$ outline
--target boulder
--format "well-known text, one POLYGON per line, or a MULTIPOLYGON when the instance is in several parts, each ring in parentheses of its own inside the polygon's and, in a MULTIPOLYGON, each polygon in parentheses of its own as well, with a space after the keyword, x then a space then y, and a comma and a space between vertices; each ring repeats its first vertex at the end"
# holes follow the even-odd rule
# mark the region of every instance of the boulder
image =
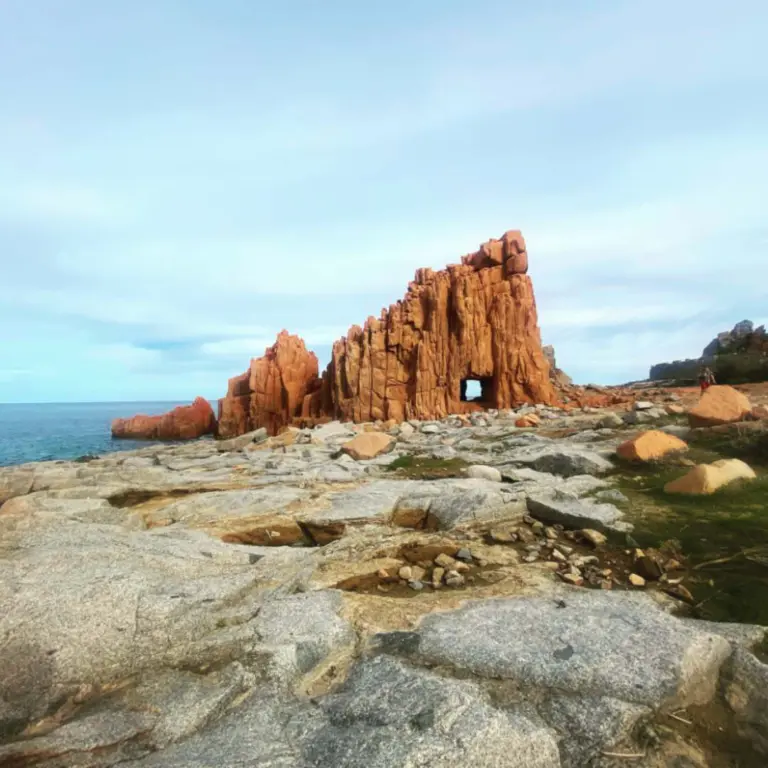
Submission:
POLYGON ((391 451, 395 444, 394 438, 384 433, 378 432, 368 432, 359 435, 350 441, 343 444, 342 451, 357 461, 372 459, 384 453, 391 451))
POLYGON ((688 414, 689 422, 692 427, 703 427, 714 426, 742 421, 749 417, 752 411, 751 403, 747 397, 730 386, 713 386, 705 391, 698 403, 688 414))
POLYGON ((512 457, 512 463, 529 467, 540 472, 567 477, 578 475, 598 475, 610 471, 613 467, 610 461, 593 451, 572 446, 553 443, 543 443, 516 451, 512 457))
POLYGON ((609 428, 614 429, 623 426, 624 422, 622 418, 615 412, 608 412, 599 420, 599 426, 603 428, 609 428))
POLYGON ((417 658, 434 665, 445 666, 488 679, 513 681, 524 689, 532 686, 564 694, 608 697, 657 709, 709 703, 714 697, 721 667, 730 654, 730 645, 724 638, 702 631, 663 612, 651 599, 644 595, 576 590, 564 593, 561 600, 549 598, 520 598, 473 601, 457 611, 430 614, 421 622, 418 643, 413 643, 417 658))
POLYGON ((746 649, 737 648, 725 669, 725 701, 734 714, 740 734, 751 742, 758 751, 768 756, 768 665, 762 662, 746 649))
POLYGON ((623 424, 632 425, 651 423, 658 418, 655 409, 649 409, 651 410, 630 411, 624 414, 622 418, 623 424))
POLYGON ((544 496, 529 496, 527 500, 527 508, 531 515, 544 522, 551 523, 558 523, 575 529, 586 528, 596 529, 600 531, 610 530, 624 532, 632 530, 633 526, 629 523, 623 521, 624 514, 612 504, 601 504, 591 503, 577 499, 559 498, 544 496))
POLYGON ((405 527, 448 530, 464 524, 501 519, 521 519, 526 510, 525 496, 521 493, 495 481, 475 479, 463 480, 442 480, 427 485, 415 483, 413 489, 398 500, 392 519, 392 523, 405 527))
POLYGON ((541 419, 537 414, 533 413, 529 413, 521 417, 515 421, 515 426, 519 428, 527 428, 539 426, 541 419))
POLYGON ((707 495, 737 480, 749 480, 757 478, 755 472, 745 463, 737 459, 724 459, 708 464, 701 464, 693 468, 684 476, 666 484, 664 488, 664 492, 675 494, 707 495))
POLYGON ((117 438, 162 440, 188 440, 215 433, 217 428, 216 418, 209 402, 198 396, 191 405, 177 407, 163 415, 153 416, 139 415, 126 419, 116 419, 112 422, 111 429, 112 437, 117 438))
POLYGON ((645 462, 657 460, 672 453, 688 451, 688 444, 676 437, 657 430, 651 430, 621 444, 617 449, 617 455, 624 460, 645 462))
POLYGON ((493 467, 480 465, 469 466, 467 473, 468 477, 487 480, 495 482, 502 482, 502 475, 500 471, 493 467))
POLYGON ((319 705, 328 723, 304 742, 305 766, 332 766, 340 768, 392 768, 396 766, 495 766, 499 768, 560 768, 560 758, 554 734, 542 723, 536 724, 520 714, 494 708, 477 685, 436 675, 427 671, 414 669, 391 657, 381 656, 358 664, 340 691, 323 699, 319 705))

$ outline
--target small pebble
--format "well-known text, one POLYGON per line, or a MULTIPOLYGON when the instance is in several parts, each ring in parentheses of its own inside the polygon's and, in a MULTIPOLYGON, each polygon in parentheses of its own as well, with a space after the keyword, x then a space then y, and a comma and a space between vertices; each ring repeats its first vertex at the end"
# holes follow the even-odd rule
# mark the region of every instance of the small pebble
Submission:
POLYGON ((539 533, 543 531, 545 527, 543 523, 536 521, 531 526, 531 528, 534 532, 539 533))
POLYGON ((471 562, 473 558, 471 553, 469 549, 465 548, 461 548, 455 555, 456 559, 466 562, 471 562))
POLYGON ((529 543, 534 542, 536 538, 534 533, 530 530, 526 528, 520 528, 518 531, 518 536, 519 540, 525 543, 529 543))
POLYGON ((526 563, 531 563, 536 562, 539 558, 538 554, 534 553, 530 553, 532 554, 526 555, 522 560, 526 563))
POLYGON ((432 574, 432 583, 435 588, 441 587, 443 578, 445 574, 445 569, 438 567, 434 567, 432 574))
POLYGON ((440 553, 434 560, 435 564, 438 566, 448 569, 452 568, 456 563, 455 559, 451 557, 444 553, 440 553))
POLYGON ((423 582, 417 580, 413 580, 408 583, 410 588, 416 591, 420 591, 424 589, 424 585, 423 582))
POLYGON ((451 587, 456 587, 464 585, 466 579, 462 575, 454 570, 451 570, 446 574, 445 581, 446 584, 451 587))
POLYGON ((457 571, 459 573, 466 573, 470 571, 470 564, 463 562, 457 562, 455 565, 453 570, 457 571))
POLYGON ((400 578, 406 581, 411 580, 413 576, 413 572, 411 566, 404 566, 399 569, 398 574, 400 578))
POLYGON ((637 574, 633 573, 629 575, 629 583, 633 586, 637 587, 641 587, 645 586, 646 582, 644 578, 637 574))
POLYGON ((558 532, 552 527, 544 527, 544 533, 546 538, 552 540, 556 540, 558 537, 558 532))

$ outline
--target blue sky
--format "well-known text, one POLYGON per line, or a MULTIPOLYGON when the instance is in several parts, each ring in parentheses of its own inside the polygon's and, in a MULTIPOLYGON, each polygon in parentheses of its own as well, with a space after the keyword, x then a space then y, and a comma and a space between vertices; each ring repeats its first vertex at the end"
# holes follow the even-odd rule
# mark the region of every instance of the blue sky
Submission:
POLYGON ((651 363, 697 354, 714 334, 745 318, 768 321, 768 5, 762 0, 545 0, 539 1, 391 0, 387 3, 224 0, 0 0, 0 402, 214 398, 223 395, 228 377, 244 370, 283 327, 301 334, 325 364, 333 340, 402 295, 417 266, 441 267, 508 229, 521 228, 527 238, 544 342, 555 344, 560 365, 578 381, 617 382, 644 377, 651 363))

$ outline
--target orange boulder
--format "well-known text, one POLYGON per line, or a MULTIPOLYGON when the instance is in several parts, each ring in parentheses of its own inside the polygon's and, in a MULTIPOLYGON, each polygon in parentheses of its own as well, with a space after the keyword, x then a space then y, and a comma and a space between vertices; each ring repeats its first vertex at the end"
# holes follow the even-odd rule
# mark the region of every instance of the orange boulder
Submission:
POLYGON ((701 464, 693 468, 685 475, 665 485, 664 492, 672 494, 708 495, 733 482, 743 480, 752 480, 756 478, 756 473, 745 463, 737 459, 724 459, 708 464, 701 464))
POLYGON ((630 461, 650 461, 657 460, 671 453, 687 451, 689 446, 682 440, 676 437, 657 430, 651 430, 621 444, 617 449, 617 454, 620 458, 630 461))
POLYGON ((381 454, 389 451, 394 447, 395 441, 391 436, 381 432, 364 432, 342 446, 342 451, 356 460, 367 460, 372 459, 381 454))
POLYGON ((117 419, 112 422, 111 428, 112 436, 118 438, 171 440, 188 440, 215 433, 217 425, 216 418, 209 402, 199 396, 191 405, 178 407, 163 415, 155 416, 137 415, 128 419, 117 419))
POLYGON ((706 390, 696 406, 688 412, 689 422, 692 427, 703 427, 720 425, 742 421, 750 416, 752 409, 751 403, 747 397, 730 386, 713 386, 706 390))
POLYGON ((530 413, 523 416, 516 420, 515 426, 519 428, 535 427, 540 424, 540 417, 536 414, 530 413))

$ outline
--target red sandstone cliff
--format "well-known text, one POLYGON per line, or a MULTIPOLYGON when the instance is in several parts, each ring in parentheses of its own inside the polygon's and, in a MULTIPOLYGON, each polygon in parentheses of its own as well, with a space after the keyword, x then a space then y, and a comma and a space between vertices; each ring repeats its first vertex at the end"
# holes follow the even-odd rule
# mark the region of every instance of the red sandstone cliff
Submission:
POLYGON ((183 440, 197 438, 207 434, 216 434, 216 418, 209 402, 199 396, 190 406, 180 406, 165 414, 156 416, 138 415, 128 419, 115 419, 111 426, 112 437, 120 438, 170 440, 183 440))
POLYGON ((464 383, 469 379, 482 381, 484 407, 506 408, 523 403, 554 403, 557 399, 541 343, 532 283, 527 274, 528 256, 521 232, 511 231, 462 259, 462 263, 437 272, 427 269, 419 270, 404 299, 382 311, 380 319, 370 317, 362 328, 353 325, 347 336, 334 344, 331 361, 320 382, 317 378, 317 359, 298 338, 283 332, 264 357, 252 361, 250 371, 229 381, 228 395, 219 404, 219 431, 223 437, 235 435, 263 426, 273 433, 300 416, 305 419, 339 418, 360 421, 382 419, 437 418, 479 407, 462 399, 464 383))

